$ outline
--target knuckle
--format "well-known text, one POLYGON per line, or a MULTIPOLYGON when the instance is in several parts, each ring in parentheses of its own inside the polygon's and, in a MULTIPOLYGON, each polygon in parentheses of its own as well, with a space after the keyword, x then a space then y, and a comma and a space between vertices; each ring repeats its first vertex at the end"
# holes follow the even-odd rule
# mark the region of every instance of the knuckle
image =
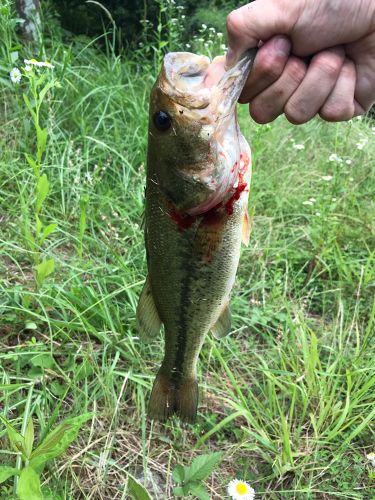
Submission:
POLYGON ((348 120, 352 118, 354 114, 354 103, 345 103, 334 102, 330 103, 326 103, 321 109, 319 113, 320 117, 326 121, 336 122, 337 121, 344 121, 348 120))
POLYGON ((342 66, 342 59, 335 55, 331 53, 324 53, 317 56, 316 57, 313 63, 316 69, 325 74, 331 79, 335 79, 339 74, 340 70, 342 66))
POLYGON ((261 77, 266 78, 273 81, 279 78, 284 68, 284 61, 282 57, 278 56, 269 57, 269 54, 261 53, 259 58, 257 66, 258 66, 257 70, 261 77))
POLYGON ((237 10, 233 10, 233 11, 229 13, 226 19, 226 23, 227 31, 229 35, 236 35, 239 31, 241 29, 242 23, 242 16, 237 10))

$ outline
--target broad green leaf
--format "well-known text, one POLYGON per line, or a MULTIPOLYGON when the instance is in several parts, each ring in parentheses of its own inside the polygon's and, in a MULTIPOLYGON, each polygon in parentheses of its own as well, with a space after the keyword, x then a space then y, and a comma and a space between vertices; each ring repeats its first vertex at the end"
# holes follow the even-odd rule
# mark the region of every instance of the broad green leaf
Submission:
POLYGON ((8 466, 0 466, 0 484, 4 482, 11 477, 15 475, 18 475, 20 471, 18 469, 8 466))
POLYGON ((42 228, 42 223, 38 215, 36 213, 35 233, 36 231, 37 238, 40 233, 42 228))
POLYGON ((175 487, 173 490, 173 492, 174 496, 179 497, 183 497, 188 495, 189 494, 189 490, 187 485, 183 486, 175 487))
POLYGON ((40 244, 42 244, 47 237, 57 228, 57 224, 55 223, 51 223, 45 227, 40 238, 40 244))
POLYGON ((36 212, 39 213, 42 206, 48 194, 49 190, 49 182, 46 174, 43 174, 39 179, 37 184, 36 195, 36 212))
POLYGON ((185 467, 185 475, 184 482, 186 483, 190 482, 201 481, 207 478, 218 464, 222 458, 223 454, 222 452, 215 452, 215 453, 200 455, 195 458, 192 463, 189 467, 185 467))
POLYGON ((32 467, 28 466, 21 471, 20 477, 18 482, 17 491, 20 500, 43 500, 40 484, 40 480, 38 475, 32 467))
POLYGON ((189 492, 196 497, 201 500, 210 500, 211 498, 209 493, 205 487, 201 484, 195 483, 189 483, 188 488, 189 488, 189 492))
POLYGON ((26 159, 30 166, 32 167, 35 177, 39 178, 40 172, 40 165, 38 165, 36 161, 28 154, 25 154, 26 159))
POLYGON ((40 465, 45 463, 46 461, 57 457, 64 453, 77 436, 80 428, 86 421, 92 418, 93 414, 91 413, 86 413, 77 417, 69 418, 65 420, 46 436, 42 443, 32 452, 30 460, 30 465, 36 468, 40 465))
POLYGON ((81 365, 77 366, 75 366, 75 370, 74 377, 75 381, 80 381, 88 377, 94 373, 94 369, 93 367, 87 359, 84 359, 84 360, 81 365))
POLYGON ((34 440, 34 428, 32 416, 29 417, 28 425, 27 425, 24 437, 25 441, 25 452, 27 457, 29 458, 32 452, 34 440))
POLYGON ((175 482, 179 483, 183 483, 185 478, 185 468, 181 465, 177 465, 174 469, 172 474, 172 478, 175 482))
POLYGON ((54 359, 50 353, 41 353, 31 358, 30 363, 34 366, 42 367, 43 368, 47 368, 51 369, 56 367, 56 364, 54 359))
POLYGON ((0 416, 0 420, 3 422, 7 429, 8 437, 13 448, 16 452, 21 452, 24 458, 26 458, 25 447, 25 441, 23 436, 15 430, 15 428, 4 418, 0 416))
POLYGON ((47 93, 51 88, 55 87, 55 81, 53 80, 49 82, 48 82, 42 90, 40 91, 39 96, 39 103, 41 104, 45 97, 47 93))
POLYGON ((128 492, 134 499, 135 500, 151 500, 151 497, 145 487, 138 481, 132 476, 128 473, 128 492))
POLYGON ((44 152, 46 148, 47 136, 47 128, 42 129, 38 127, 37 130, 37 161, 40 163, 44 152))
POLYGON ((37 328, 38 328, 36 323, 31 321, 27 321, 25 324, 25 325, 24 329, 27 330, 37 330, 37 328))
POLYGON ((47 259, 41 263, 36 266, 35 267, 37 274, 37 282, 39 286, 43 286, 42 285, 46 277, 53 273, 54 269, 54 260, 52 259, 47 259))

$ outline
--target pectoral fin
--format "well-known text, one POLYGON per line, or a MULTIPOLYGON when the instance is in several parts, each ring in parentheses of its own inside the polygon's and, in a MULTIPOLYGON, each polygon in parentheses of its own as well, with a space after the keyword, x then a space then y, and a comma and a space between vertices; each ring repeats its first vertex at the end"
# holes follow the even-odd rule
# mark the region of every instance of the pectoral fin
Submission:
POLYGON ((220 316, 216 322, 211 328, 211 330, 215 338, 220 339, 224 337, 231 332, 231 316, 229 306, 229 304, 227 304, 222 311, 220 316))
POLYGON ((161 327, 161 322, 154 301, 149 281, 149 279, 147 278, 139 298, 136 314, 137 329, 142 340, 148 342, 157 336, 161 327))
POLYGON ((248 212, 246 206, 246 209, 244 215, 242 227, 242 243, 248 246, 250 237, 250 220, 248 212))

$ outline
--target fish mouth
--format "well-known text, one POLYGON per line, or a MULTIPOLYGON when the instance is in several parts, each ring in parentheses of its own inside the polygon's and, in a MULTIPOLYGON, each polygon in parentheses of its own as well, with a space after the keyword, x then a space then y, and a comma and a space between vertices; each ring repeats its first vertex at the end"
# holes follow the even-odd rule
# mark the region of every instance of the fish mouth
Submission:
POLYGON ((258 49, 254 48, 246 51, 234 66, 230 70, 225 70, 225 56, 217 56, 211 62, 208 57, 187 52, 170 52, 165 57, 163 67, 159 81, 159 88, 177 103, 191 109, 203 109, 207 108, 216 115, 218 106, 220 113, 227 112, 236 104, 248 77, 258 49))

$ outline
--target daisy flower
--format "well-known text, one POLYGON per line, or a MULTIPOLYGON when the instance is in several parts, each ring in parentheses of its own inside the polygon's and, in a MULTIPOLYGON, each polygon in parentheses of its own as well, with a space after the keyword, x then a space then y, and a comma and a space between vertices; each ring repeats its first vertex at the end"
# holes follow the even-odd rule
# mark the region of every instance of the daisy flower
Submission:
POLYGON ((27 59, 24 60, 25 65, 30 66, 42 67, 46 67, 52 69, 54 68, 54 65, 47 61, 38 61, 34 58, 29 60, 27 59))
POLYGON ((228 485, 228 493, 233 500, 253 500, 255 496, 255 491, 247 482, 240 480, 235 479, 231 481, 228 485))
POLYGON ((12 82, 12 83, 16 84, 20 83, 21 79, 22 76, 20 71, 18 68, 14 67, 10 72, 10 78, 12 82))

